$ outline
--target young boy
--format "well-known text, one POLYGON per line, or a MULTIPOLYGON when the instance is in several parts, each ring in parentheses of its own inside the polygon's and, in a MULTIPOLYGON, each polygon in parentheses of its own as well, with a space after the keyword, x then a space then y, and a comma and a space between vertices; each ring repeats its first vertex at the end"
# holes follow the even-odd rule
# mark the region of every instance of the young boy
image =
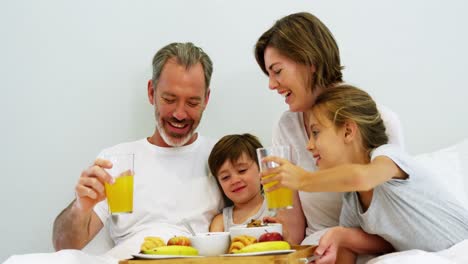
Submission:
POLYGON ((225 136, 218 141, 213 148, 208 160, 210 171, 216 178, 218 184, 222 190, 226 206, 221 214, 216 215, 212 221, 210 228, 211 232, 229 231, 232 226, 239 225, 245 225, 252 219, 263 219, 263 217, 268 215, 266 201, 263 196, 260 180, 256 149, 263 147, 256 136, 249 134, 234 134, 225 136))

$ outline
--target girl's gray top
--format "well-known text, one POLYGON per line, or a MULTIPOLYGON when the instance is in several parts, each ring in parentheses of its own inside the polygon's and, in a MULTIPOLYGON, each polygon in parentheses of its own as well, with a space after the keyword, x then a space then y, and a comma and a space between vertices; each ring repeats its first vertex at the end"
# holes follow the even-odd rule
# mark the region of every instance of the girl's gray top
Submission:
POLYGON ((357 192, 344 193, 343 204, 340 219, 340 225, 347 227, 361 227, 366 233, 379 235, 391 244, 398 251, 417 249, 429 251, 438 251, 446 249, 459 242, 468 238, 468 210, 450 194, 450 190, 443 189, 434 181, 434 177, 444 177, 444 175, 436 175, 425 168, 395 145, 384 145, 375 149, 371 155, 371 161, 378 156, 385 156, 389 158, 404 171, 408 174, 408 179, 393 179, 377 186, 373 190, 373 197, 368 209, 364 211, 361 205, 357 192))

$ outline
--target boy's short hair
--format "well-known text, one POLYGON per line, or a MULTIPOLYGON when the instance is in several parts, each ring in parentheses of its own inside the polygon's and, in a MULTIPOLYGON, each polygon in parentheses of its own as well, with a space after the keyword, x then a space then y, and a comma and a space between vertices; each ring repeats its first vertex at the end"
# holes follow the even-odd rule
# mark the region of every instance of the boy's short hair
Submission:
MULTIPOLYGON (((237 134, 227 135, 221 138, 214 146, 209 156, 208 160, 209 168, 211 173, 215 178, 220 190, 222 190, 222 188, 217 177, 219 171, 222 165, 228 160, 234 165, 244 153, 247 157, 254 161, 258 165, 258 161, 256 151, 257 148, 261 148, 263 147, 259 140, 256 136, 246 133, 244 134, 237 134)), ((223 193, 224 200, 227 207, 233 205, 232 201, 223 193)))
POLYGON ((243 134, 237 134, 227 135, 221 138, 214 146, 212 150, 208 159, 208 162, 211 174, 216 177, 219 170, 225 161, 229 160, 233 165, 245 152, 246 156, 256 162, 258 167, 258 163, 256 151, 257 148, 262 148, 262 145, 257 137, 248 133, 243 134))

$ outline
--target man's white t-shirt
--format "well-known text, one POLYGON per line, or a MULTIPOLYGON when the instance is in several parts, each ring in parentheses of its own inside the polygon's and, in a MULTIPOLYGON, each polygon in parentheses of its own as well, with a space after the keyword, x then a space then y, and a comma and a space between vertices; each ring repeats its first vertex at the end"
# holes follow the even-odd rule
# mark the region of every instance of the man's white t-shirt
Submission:
POLYGON ((207 161, 211 150, 215 142, 199 135, 196 141, 189 145, 180 147, 160 147, 150 144, 146 138, 133 142, 123 143, 104 150, 100 153, 99 157, 114 153, 135 153, 134 168, 135 172, 134 181, 134 198, 133 213, 110 216, 106 199, 95 206, 94 210, 104 224, 108 225, 111 237, 117 246, 124 243, 126 249, 137 253, 145 236, 159 236, 167 240, 174 235, 190 235, 188 231, 180 221, 186 218, 196 232, 207 232, 212 219, 223 208, 222 196, 214 178, 209 173, 207 161))
MULTIPOLYGON (((291 162, 309 171, 313 171, 317 170, 312 154, 306 148, 309 140, 304 126, 303 116, 303 112, 295 112, 287 111, 283 113, 277 126, 273 131, 273 145, 289 145, 292 150, 291 162)), ((342 205, 342 193, 322 192, 305 192, 299 191, 299 195, 303 211, 306 218, 306 237, 323 229, 339 225, 339 218, 342 205)), ((389 139, 389 143, 401 146, 403 146, 403 135, 400 121, 397 115, 389 109, 378 104, 379 111, 384 122, 389 139)), ((312 241, 306 241, 310 244, 315 244, 320 236, 312 241)))

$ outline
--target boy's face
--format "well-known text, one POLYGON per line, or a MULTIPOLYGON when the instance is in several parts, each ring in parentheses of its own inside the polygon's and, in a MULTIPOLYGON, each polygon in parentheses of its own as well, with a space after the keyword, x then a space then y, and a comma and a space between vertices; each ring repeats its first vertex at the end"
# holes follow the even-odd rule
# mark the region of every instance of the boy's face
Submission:
POLYGON ((316 167, 319 169, 326 169, 347 163, 348 159, 346 145, 344 141, 344 128, 336 127, 326 116, 321 114, 320 110, 310 112, 309 125, 308 129, 310 137, 307 148, 314 158, 316 167))
POLYGON ((258 195, 261 195, 261 187, 258 165, 244 153, 233 165, 230 160, 226 160, 220 168, 217 174, 217 178, 225 194, 235 205, 238 204, 247 203, 258 195))

